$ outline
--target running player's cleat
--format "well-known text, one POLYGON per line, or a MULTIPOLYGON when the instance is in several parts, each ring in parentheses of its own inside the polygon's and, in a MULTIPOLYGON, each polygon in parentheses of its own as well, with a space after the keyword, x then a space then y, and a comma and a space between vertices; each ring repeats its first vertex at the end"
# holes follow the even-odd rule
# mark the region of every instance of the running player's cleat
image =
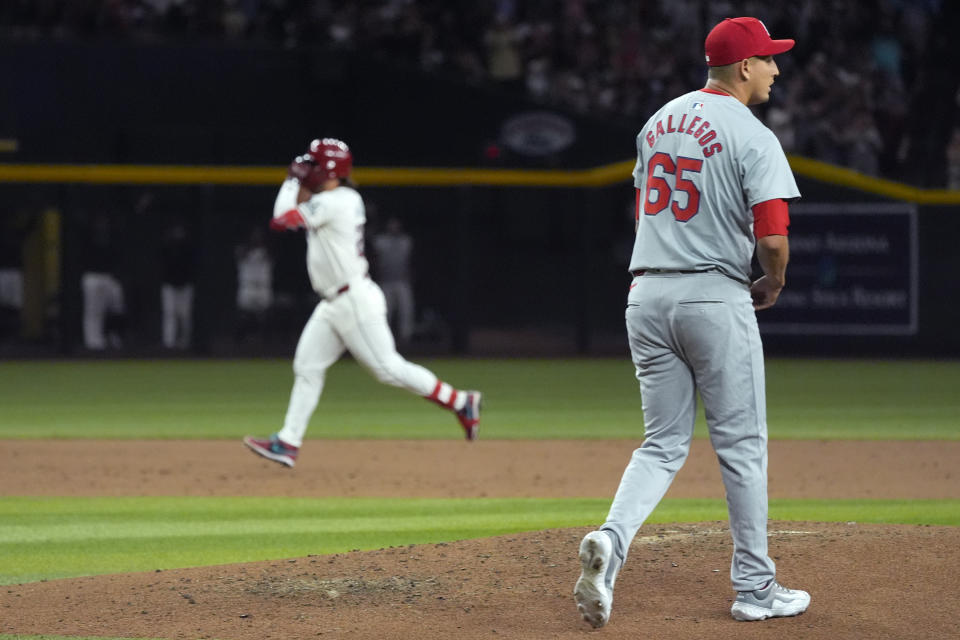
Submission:
POLYGON ((587 534, 580 544, 579 555, 582 571, 574 589, 574 595, 578 610, 582 618, 596 628, 602 627, 609 621, 612 605, 614 584, 617 574, 622 563, 613 550, 613 543, 610 534, 600 531, 594 531, 587 534))
POLYGON ((792 590, 784 587, 772 580, 764 589, 744 592, 739 592, 732 606, 731 611, 733 618, 739 621, 757 621, 775 617, 786 617, 799 615, 805 611, 809 605, 811 598, 807 592, 800 590, 792 590))
POLYGON ((467 397, 466 402, 462 408, 456 412, 457 417, 465 432, 466 440, 471 441, 476 439, 478 433, 482 400, 482 394, 478 391, 465 391, 467 397))
POLYGON ((297 456, 300 448, 285 444, 276 434, 272 434, 268 439, 257 438, 252 436, 247 436, 243 438, 243 443, 255 453, 272 461, 277 462, 291 468, 294 467, 297 456))

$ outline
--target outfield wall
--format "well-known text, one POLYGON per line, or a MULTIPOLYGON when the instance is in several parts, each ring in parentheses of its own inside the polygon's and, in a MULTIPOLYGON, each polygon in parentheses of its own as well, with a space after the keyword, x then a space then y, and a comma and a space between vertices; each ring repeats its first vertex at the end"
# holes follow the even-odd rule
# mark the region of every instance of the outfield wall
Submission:
MULTIPOLYGON (((390 214, 401 218, 416 241, 414 277, 421 332, 410 349, 416 352, 534 355, 557 353, 616 354, 625 352, 622 319, 632 228, 633 189, 628 180, 610 181, 605 172, 462 174, 449 185, 438 177, 399 185, 400 178, 386 170, 369 172, 360 188, 370 206, 369 234, 376 233, 390 214), (524 175, 531 183, 518 187, 524 175)), ((71 183, 49 182, 38 168, 33 181, 25 177, 0 184, 0 195, 7 207, 6 222, 32 218, 24 233, 24 262, 29 292, 19 319, 6 318, 6 345, 32 345, 60 355, 82 353, 80 276, 84 262, 84 243, 94 217, 105 213, 114 225, 119 275, 127 290, 126 351, 153 352, 160 341, 159 254, 164 230, 172 220, 184 220, 201 250, 197 285, 195 353, 219 355, 254 352, 288 355, 316 300, 305 274, 303 238, 297 234, 267 234, 273 259, 276 303, 262 334, 238 336, 235 251, 254 227, 265 228, 276 187, 251 180, 240 184, 132 184, 99 182, 104 176, 80 178, 71 183)), ((827 355, 957 356, 960 342, 953 330, 960 316, 952 297, 953 251, 946 245, 960 229, 960 205, 905 202, 799 175, 804 207, 828 207, 831 218, 796 213, 793 218, 794 255, 791 302, 776 310, 779 322, 797 325, 790 329, 763 327, 769 352, 827 355), (811 254, 818 236, 830 244, 811 254), (809 290, 806 309, 795 296, 809 290)), ((282 169, 267 169, 265 178, 282 177, 282 169)), ((766 326, 775 316, 759 316, 766 326)))

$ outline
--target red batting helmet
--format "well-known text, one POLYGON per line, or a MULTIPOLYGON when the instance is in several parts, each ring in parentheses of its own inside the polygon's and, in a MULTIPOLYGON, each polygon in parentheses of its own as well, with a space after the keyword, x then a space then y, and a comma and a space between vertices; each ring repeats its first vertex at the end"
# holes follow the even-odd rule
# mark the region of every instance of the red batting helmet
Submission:
POLYGON ((352 155, 348 147, 343 141, 333 138, 314 139, 310 145, 308 153, 313 157, 317 165, 317 170, 325 177, 330 179, 337 178, 343 179, 349 176, 352 169, 352 155))

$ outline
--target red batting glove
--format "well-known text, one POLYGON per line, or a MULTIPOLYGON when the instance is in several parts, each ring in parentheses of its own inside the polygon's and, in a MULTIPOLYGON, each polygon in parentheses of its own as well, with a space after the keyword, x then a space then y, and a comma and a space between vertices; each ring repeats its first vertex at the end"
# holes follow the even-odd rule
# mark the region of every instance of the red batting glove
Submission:
POLYGON ((280 231, 295 230, 305 226, 304 220, 297 209, 291 209, 280 216, 272 218, 269 224, 270 229, 274 231, 280 231))

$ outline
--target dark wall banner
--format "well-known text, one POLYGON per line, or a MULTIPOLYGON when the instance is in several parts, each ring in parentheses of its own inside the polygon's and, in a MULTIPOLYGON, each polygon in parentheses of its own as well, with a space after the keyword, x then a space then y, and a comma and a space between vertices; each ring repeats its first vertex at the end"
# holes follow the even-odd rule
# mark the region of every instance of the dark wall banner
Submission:
POLYGON ((917 211, 915 205, 878 203, 860 204, 798 204, 791 207, 790 246, 791 256, 787 274, 787 284, 775 307, 758 314, 761 331, 770 334, 864 335, 913 335, 917 333, 918 263, 917 211))

